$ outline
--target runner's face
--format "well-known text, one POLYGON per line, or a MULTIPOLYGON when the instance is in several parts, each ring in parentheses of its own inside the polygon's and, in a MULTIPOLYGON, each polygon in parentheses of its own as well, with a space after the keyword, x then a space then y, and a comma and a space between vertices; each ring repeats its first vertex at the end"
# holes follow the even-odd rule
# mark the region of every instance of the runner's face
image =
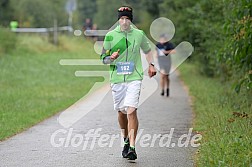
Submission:
POLYGON ((129 18, 130 17, 124 16, 123 16, 119 19, 119 23, 122 31, 124 31, 129 30, 131 22, 129 18))
POLYGON ((163 37, 160 38, 160 43, 162 44, 166 42, 167 40, 163 37))

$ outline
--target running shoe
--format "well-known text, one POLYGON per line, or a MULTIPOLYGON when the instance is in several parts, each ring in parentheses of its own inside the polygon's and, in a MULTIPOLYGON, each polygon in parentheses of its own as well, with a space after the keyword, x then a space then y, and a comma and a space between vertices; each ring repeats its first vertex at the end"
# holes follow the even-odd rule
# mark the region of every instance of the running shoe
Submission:
POLYGON ((164 96, 164 90, 161 91, 161 96, 164 96))
POLYGON ((130 147, 127 155, 128 160, 133 160, 137 159, 137 155, 135 149, 135 148, 130 147))
POLYGON ((127 158, 128 153, 130 146, 129 142, 126 142, 125 140, 124 145, 122 153, 123 158, 127 158))

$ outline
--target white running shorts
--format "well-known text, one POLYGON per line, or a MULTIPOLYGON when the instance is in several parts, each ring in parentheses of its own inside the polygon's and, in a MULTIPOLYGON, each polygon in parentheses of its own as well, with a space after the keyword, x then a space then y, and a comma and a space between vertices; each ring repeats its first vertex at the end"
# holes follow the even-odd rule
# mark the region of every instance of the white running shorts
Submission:
POLYGON ((111 84, 111 87, 114 104, 114 110, 119 111, 127 111, 127 108, 130 107, 138 108, 139 99, 140 95, 141 85, 142 81, 138 80, 135 80, 137 81, 133 81, 124 83, 111 84))

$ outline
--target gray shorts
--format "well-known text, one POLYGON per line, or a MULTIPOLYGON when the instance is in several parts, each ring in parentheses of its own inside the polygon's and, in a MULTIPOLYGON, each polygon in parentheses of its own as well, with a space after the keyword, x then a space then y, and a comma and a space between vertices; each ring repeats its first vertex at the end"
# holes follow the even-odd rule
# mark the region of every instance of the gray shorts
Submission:
POLYGON ((158 63, 160 68, 160 72, 165 75, 168 75, 170 73, 171 65, 171 60, 170 55, 166 56, 158 56, 158 63))

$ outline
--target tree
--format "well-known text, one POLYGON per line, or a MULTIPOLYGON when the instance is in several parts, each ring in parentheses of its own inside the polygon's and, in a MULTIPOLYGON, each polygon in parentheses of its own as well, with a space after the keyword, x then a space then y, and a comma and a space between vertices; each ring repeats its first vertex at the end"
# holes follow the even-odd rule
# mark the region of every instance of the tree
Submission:
POLYGON ((123 4, 120 1, 116 0, 110 0, 109 3, 107 1, 101 0, 97 0, 97 12, 94 19, 96 23, 100 29, 108 29, 117 22, 118 18, 117 17, 117 9, 123 4))
POLYGON ((10 4, 10 0, 0 0, 0 21, 1 19, 0 25, 5 26, 9 26, 10 21, 13 19, 12 15, 12 11, 13 11, 11 6, 10 4))
POLYGON ((252 49, 251 45, 252 37, 252 0, 243 0, 239 1, 231 0, 225 0, 226 5, 224 9, 225 17, 225 27, 224 25, 226 31, 225 36, 226 36, 223 51, 219 56, 220 61, 225 64, 225 66, 232 70, 232 77, 235 78, 237 84, 235 89, 238 94, 243 85, 246 89, 246 90, 252 92, 252 49))
POLYGON ((80 17, 80 19, 82 22, 87 18, 94 19, 95 14, 97 11, 97 7, 96 0, 81 0, 83 1, 79 1, 78 4, 78 9, 80 17))
POLYGON ((163 0, 158 0, 152 1, 148 0, 148 1, 143 0, 142 3, 142 4, 145 8, 146 11, 154 18, 156 18, 160 16, 160 13, 159 4, 163 2, 163 0))
POLYGON ((61 25, 67 25, 67 15, 65 10, 64 9, 64 1, 58 0, 52 1, 48 0, 44 1, 36 0, 21 0, 17 1, 15 0, 11 0, 11 5, 13 6, 14 10, 13 17, 18 20, 21 26, 24 27, 52 27, 53 25, 54 19, 58 20, 59 27, 61 25))

